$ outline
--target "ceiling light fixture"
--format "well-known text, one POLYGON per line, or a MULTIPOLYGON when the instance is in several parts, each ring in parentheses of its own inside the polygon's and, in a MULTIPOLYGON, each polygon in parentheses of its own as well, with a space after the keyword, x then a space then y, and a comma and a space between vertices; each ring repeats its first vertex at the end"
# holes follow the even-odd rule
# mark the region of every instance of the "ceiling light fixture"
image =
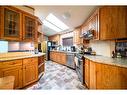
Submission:
POLYGON ((54 15, 50 13, 43 22, 44 24, 45 25, 50 28, 58 32, 60 32, 68 29, 70 28, 55 16, 54 15), (52 24, 52 25, 51 26, 51 24, 52 24))

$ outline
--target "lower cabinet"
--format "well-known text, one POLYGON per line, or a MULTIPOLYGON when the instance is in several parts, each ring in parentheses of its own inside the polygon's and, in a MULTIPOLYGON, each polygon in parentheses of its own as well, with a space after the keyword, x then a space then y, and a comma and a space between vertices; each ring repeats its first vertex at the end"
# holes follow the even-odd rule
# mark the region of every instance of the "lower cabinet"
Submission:
POLYGON ((55 51, 57 52, 53 51, 51 51, 50 54, 50 60, 51 60, 60 64, 61 64, 65 65, 67 61, 65 60, 67 60, 66 56, 67 58, 66 53, 60 52, 55 51))
POLYGON ((13 76, 15 77, 14 89, 22 88, 38 80, 38 57, 34 57, 36 58, 29 58, 17 60, 7 61, 4 62, 0 62, 0 77, 13 76))
POLYGON ((117 66, 105 64, 91 61, 92 60, 86 59, 85 60, 85 76, 84 81, 85 79, 85 85, 90 89, 127 89, 127 68, 125 68, 117 66))
POLYGON ((85 77, 85 83, 88 88, 89 88, 90 82, 90 61, 86 59, 85 60, 85 68, 84 68, 85 70, 85 74, 84 79, 85 77))
POLYGON ((2 70, 2 72, 3 76, 1 77, 11 76, 15 76, 15 79, 14 88, 21 88, 22 86, 22 66, 15 66, 17 67, 6 68, 2 70))
POLYGON ((29 58, 27 59, 23 59, 23 86, 25 86, 31 84, 33 82, 37 81, 38 79, 38 58, 29 58))
POLYGON ((22 86, 22 60, 14 60, 12 61, 0 62, 0 77, 13 76, 15 77, 14 89, 21 88, 22 86))

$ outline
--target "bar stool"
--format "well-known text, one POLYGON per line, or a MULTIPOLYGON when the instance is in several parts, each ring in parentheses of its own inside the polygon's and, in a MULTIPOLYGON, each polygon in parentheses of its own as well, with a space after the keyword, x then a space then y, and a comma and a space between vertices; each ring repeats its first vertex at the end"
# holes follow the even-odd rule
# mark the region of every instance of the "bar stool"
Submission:
POLYGON ((15 77, 13 76, 8 76, 0 78, 0 90, 8 90, 11 89, 9 90, 14 89, 14 83, 15 77))

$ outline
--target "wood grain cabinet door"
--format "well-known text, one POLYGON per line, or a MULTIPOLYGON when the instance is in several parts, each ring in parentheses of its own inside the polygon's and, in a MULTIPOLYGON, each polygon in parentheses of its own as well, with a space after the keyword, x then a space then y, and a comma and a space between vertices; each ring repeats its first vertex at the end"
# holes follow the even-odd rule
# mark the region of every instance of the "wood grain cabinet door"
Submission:
POLYGON ((29 85, 31 83, 37 81, 38 77, 38 69, 36 68, 38 68, 37 64, 33 65, 28 65, 23 68, 23 86, 29 85))
POLYGON ((90 61, 87 59, 85 59, 85 83, 88 88, 90 87, 90 61))
POLYGON ((28 14, 23 14, 23 32, 24 30, 23 35, 23 40, 26 41, 37 41, 37 22, 35 17, 28 14))
POLYGON ((127 23, 127 7, 118 6, 120 7, 114 6, 115 7, 111 6, 113 7, 107 6, 109 7, 104 7, 100 8, 99 14, 100 14, 99 20, 100 22, 99 21, 100 36, 101 40, 117 39, 122 38, 127 38, 127 27, 126 29, 127 23))
POLYGON ((96 68, 98 68, 97 72, 98 70, 97 77, 97 89, 120 89, 121 88, 120 83, 120 78, 119 80, 120 76, 120 73, 119 75, 118 68, 120 67, 109 65, 102 64, 97 66, 100 66, 96 68))
POLYGON ((2 5, 1 10, 1 17, 0 15, 1 21, 1 27, 0 25, 1 29, 1 39, 7 40, 20 41, 22 40, 22 12, 19 10, 17 8, 4 6, 4 8, 2 5))
POLYGON ((22 66, 18 66, 10 68, 2 69, 2 73, 3 77, 10 76, 14 76, 15 78, 14 83, 14 87, 15 89, 20 88, 22 88, 22 66))
POLYGON ((92 61, 90 61, 90 89, 96 89, 96 63, 92 61))

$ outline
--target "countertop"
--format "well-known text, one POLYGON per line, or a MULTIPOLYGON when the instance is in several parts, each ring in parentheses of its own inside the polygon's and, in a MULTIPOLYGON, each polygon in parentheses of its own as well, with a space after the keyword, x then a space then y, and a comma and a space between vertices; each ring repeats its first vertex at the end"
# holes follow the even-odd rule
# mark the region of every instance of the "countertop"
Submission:
POLYGON ((49 50, 52 51, 57 52, 68 53, 73 53, 74 54, 79 52, 75 52, 67 51, 55 50, 49 50))
POLYGON ((0 54, 0 62, 13 60, 26 58, 37 57, 45 55, 45 53, 40 53, 36 54, 27 52, 13 52, 9 53, 6 53, 0 54))
POLYGON ((102 56, 97 55, 93 56, 95 55, 84 55, 84 57, 92 61, 105 64, 113 65, 122 67, 126 67, 127 69, 127 58, 114 58, 102 56))

